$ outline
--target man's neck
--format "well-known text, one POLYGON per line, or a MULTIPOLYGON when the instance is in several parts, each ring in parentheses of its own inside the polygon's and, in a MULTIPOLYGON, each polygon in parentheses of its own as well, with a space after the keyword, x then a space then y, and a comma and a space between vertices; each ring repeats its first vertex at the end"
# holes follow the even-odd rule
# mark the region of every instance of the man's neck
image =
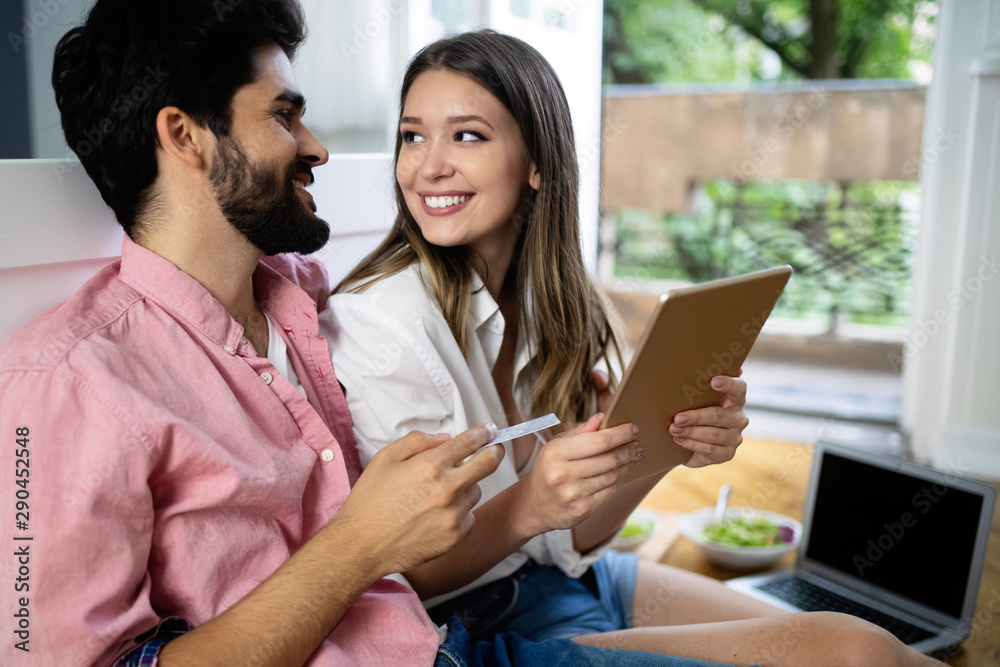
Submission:
MULTIPOLYGON (((227 223, 214 226, 210 233, 199 233, 205 227, 187 226, 169 226, 170 231, 161 233, 155 231, 140 238, 139 244, 166 259, 197 281, 220 303, 233 318, 253 334, 252 340, 259 355, 267 355, 267 332, 266 321, 256 304, 253 287, 253 275, 262 253, 227 223), (259 334, 263 324, 263 337, 259 334)), ((164 229, 160 224, 152 229, 164 229)))

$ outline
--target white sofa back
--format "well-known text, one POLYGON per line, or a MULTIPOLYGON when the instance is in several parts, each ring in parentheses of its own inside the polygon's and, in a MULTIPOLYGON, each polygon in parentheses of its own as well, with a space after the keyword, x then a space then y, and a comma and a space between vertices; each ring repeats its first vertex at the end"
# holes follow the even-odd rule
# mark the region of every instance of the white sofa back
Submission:
MULTIPOLYGON (((79 286, 102 267, 119 256, 123 232, 79 162, 63 160, 0 160, 0 339, 0 343, 30 319, 71 296, 79 286)), ((331 241, 315 255, 326 264, 333 285, 378 244, 391 225, 395 209, 392 200, 392 170, 390 154, 332 155, 328 163, 314 171, 316 182, 311 188, 321 216, 331 224, 331 241)))

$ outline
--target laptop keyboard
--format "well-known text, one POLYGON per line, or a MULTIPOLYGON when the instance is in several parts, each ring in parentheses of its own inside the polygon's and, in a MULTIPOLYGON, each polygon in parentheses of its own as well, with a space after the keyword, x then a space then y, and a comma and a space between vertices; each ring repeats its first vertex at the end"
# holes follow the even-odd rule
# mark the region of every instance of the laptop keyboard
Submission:
POLYGON ((882 627, 908 645, 935 636, 933 633, 858 602, 824 589, 797 577, 791 576, 774 580, 758 586, 758 589, 799 608, 805 611, 832 611, 854 615, 882 627))

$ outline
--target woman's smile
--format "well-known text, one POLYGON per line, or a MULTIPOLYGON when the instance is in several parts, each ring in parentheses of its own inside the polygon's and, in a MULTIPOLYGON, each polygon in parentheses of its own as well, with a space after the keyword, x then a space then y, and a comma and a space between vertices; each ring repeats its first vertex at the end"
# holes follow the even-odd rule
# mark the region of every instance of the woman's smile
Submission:
POLYGON ((417 193, 421 198, 422 208, 427 215, 436 216, 444 216, 451 215, 465 209, 467 204, 473 199, 476 193, 453 191, 421 191, 417 193))

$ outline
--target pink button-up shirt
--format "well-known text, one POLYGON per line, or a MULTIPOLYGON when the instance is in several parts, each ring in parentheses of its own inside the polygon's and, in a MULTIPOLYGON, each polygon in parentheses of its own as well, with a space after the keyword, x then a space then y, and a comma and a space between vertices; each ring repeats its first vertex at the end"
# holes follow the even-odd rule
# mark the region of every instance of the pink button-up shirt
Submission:
MULTIPOLYGON (((0 664, 105 665, 135 644, 132 639, 168 616, 180 616, 196 626, 220 614, 272 573, 338 512, 360 470, 346 404, 333 370, 326 341, 317 333, 317 304, 324 306, 328 287, 320 264, 294 255, 270 259, 253 274, 256 299, 282 333, 308 401, 243 337, 243 329, 200 284, 162 258, 125 238, 121 260, 101 270, 70 299, 17 331, 0 354, 0 508, 0 615, 3 619, 0 664), (30 654, 15 648, 25 635, 30 654)), ((310 665, 431 665, 437 652, 438 635, 413 591, 395 582, 380 579, 355 604, 310 660, 310 665)))

